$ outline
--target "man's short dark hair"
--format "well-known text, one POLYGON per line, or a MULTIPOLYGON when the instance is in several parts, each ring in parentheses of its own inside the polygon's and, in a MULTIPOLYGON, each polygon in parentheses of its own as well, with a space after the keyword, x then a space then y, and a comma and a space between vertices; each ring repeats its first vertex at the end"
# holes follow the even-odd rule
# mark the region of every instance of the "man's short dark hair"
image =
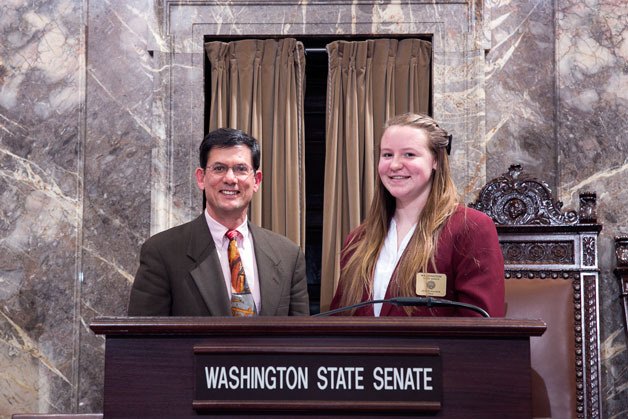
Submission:
POLYGON ((199 153, 200 167, 204 169, 206 167, 209 154, 212 148, 228 148, 240 145, 244 145, 251 149, 253 170, 258 170, 260 165, 260 150, 258 141, 255 138, 240 130, 231 128, 220 128, 208 133, 203 140, 199 148, 199 153))

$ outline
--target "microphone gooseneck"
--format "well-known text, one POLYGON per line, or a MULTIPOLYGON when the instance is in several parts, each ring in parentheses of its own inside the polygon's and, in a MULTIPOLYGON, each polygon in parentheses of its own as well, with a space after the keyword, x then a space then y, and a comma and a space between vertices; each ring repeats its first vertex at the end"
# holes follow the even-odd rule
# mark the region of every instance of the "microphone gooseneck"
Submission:
POLYGON ((476 312, 488 319, 490 316, 485 310, 475 305, 449 300, 431 297, 392 297, 394 298, 375 300, 370 300, 324 312, 313 315, 312 317, 320 317, 329 316, 338 313, 369 305, 381 303, 388 303, 400 306, 424 306, 429 308, 434 306, 449 307, 454 307, 468 309, 476 312))
POLYGON ((310 317, 323 317, 350 310, 352 309, 374 304, 381 303, 389 302, 389 299, 383 299, 379 300, 370 300, 351 305, 349 306, 341 307, 328 311, 316 314, 310 317))

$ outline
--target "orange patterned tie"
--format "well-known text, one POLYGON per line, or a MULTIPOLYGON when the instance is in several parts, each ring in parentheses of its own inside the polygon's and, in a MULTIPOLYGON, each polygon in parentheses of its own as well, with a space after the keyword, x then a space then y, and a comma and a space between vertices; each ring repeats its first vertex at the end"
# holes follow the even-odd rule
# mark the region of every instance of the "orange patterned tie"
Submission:
POLYGON ((239 233, 235 230, 230 230, 225 234, 229 240, 228 251, 228 258, 231 275, 231 288, 232 286, 231 308, 232 316, 253 316, 257 314, 254 300, 251 292, 248 286, 239 251, 238 251, 236 239, 239 233))

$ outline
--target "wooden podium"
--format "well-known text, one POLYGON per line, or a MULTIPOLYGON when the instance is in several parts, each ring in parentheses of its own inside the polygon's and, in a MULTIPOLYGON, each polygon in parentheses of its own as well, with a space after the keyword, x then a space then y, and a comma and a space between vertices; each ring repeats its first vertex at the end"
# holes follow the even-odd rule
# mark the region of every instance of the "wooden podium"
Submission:
POLYGON ((95 333, 106 335, 104 395, 104 417, 189 417, 202 415, 223 416, 340 416, 345 415, 415 417, 420 415, 455 418, 492 417, 531 418, 530 336, 542 336, 546 325, 539 320, 464 318, 259 317, 251 318, 188 318, 184 317, 152 318, 97 318, 90 326, 95 333))

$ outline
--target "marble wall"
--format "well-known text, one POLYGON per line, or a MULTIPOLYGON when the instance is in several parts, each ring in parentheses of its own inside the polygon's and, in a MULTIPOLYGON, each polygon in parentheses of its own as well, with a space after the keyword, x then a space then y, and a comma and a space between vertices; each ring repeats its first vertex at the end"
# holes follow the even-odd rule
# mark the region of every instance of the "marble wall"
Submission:
POLYGON ((85 107, 85 41, 81 2, 3 2, 0 8, 0 226, 0 414, 6 417, 12 412, 27 411, 56 412, 75 408, 80 372, 78 367, 81 321, 81 288, 80 283, 83 216, 83 149, 85 142, 83 119, 85 107))
POLYGON ((614 266, 612 237, 628 233, 626 178, 628 149, 628 7, 623 0, 522 0, 373 2, 361 1, 271 1, 261 8, 251 1, 85 0, 4 0, 0 6, 0 376, 0 418, 16 412, 102 412, 103 337, 93 335, 87 325, 96 316, 125 314, 129 289, 135 271, 139 246, 150 234, 187 220, 199 210, 200 198, 191 179, 203 125, 203 35, 313 35, 430 33, 434 35, 434 114, 456 137, 453 153, 457 184, 469 202, 480 186, 515 162, 547 181, 566 207, 576 207, 578 193, 586 189, 598 193, 598 218, 604 226, 600 241, 601 288, 600 293, 604 417, 619 417, 628 410, 628 384, 626 338, 622 321, 618 282, 611 273, 614 266))
POLYGON ((499 174, 510 162, 520 161, 526 170, 547 181, 565 207, 577 208, 579 191, 596 191, 598 200, 598 222, 604 225, 599 242, 600 288, 599 292, 602 378, 603 417, 625 417, 628 412, 628 358, 619 284, 612 271, 615 266, 613 237, 628 234, 628 193, 625 186, 628 178, 628 26, 628 3, 622 0, 586 1, 575 0, 541 1, 518 1, 489 1, 491 12, 491 41, 486 63, 486 112, 487 174, 489 178, 499 174))

